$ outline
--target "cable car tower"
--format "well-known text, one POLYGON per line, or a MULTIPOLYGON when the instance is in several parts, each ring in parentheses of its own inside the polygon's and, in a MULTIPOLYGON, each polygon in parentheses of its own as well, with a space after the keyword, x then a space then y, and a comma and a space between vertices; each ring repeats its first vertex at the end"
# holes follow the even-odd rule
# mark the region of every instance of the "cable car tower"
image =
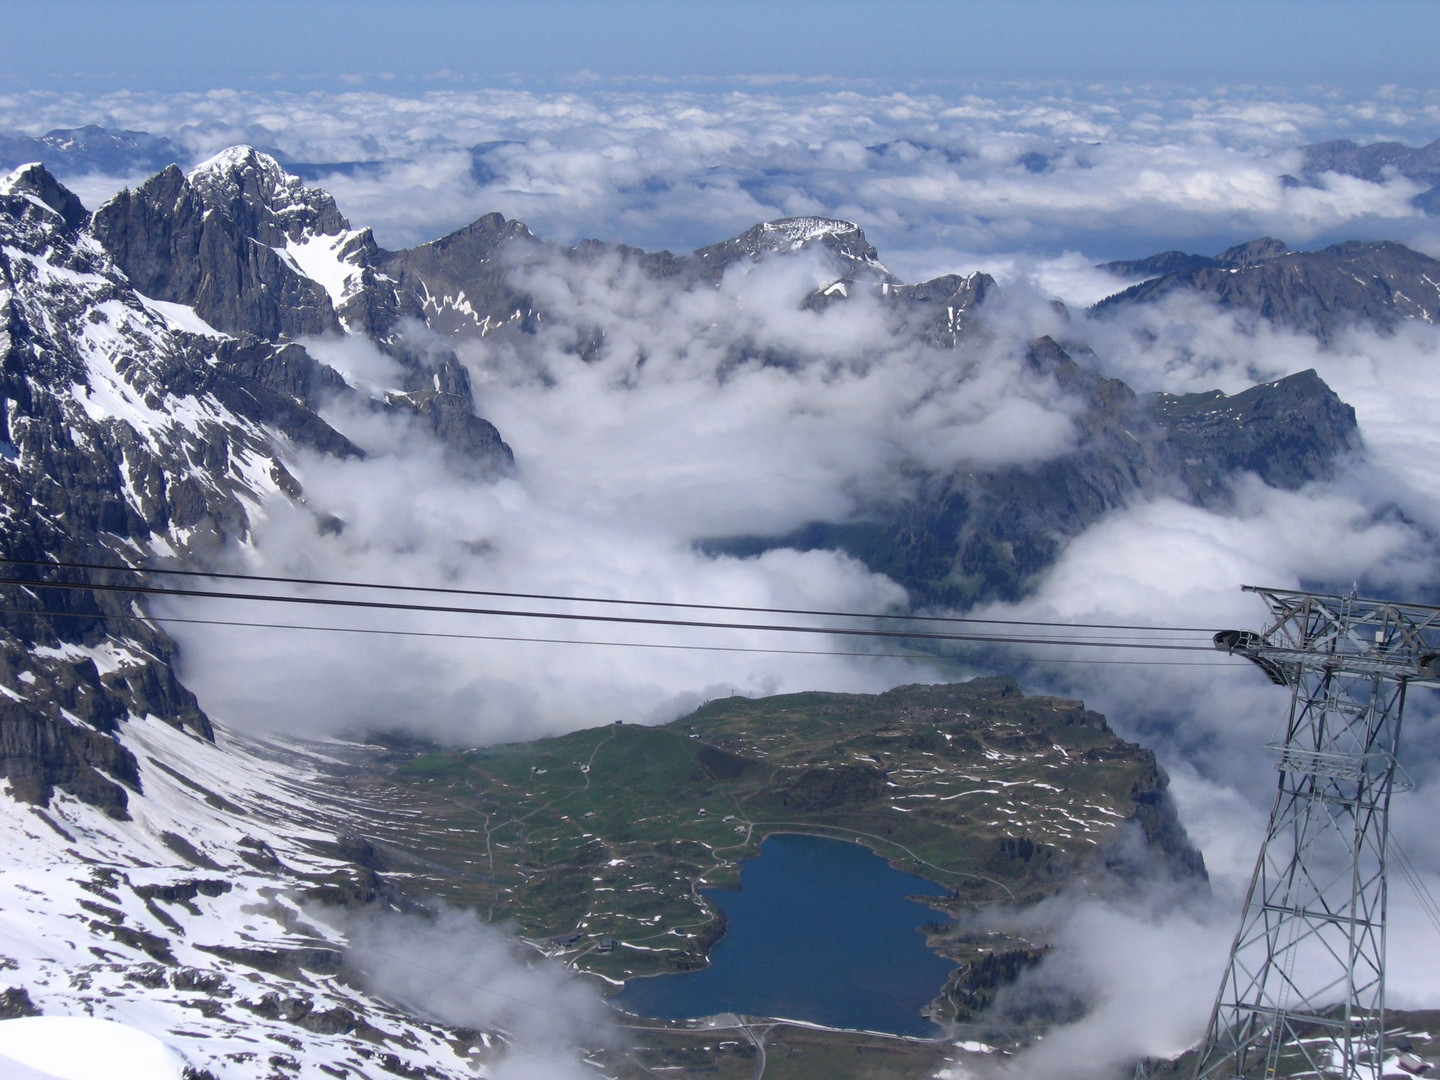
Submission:
POLYGON ((1262 633, 1231 630, 1215 635, 1216 648, 1251 659, 1276 683, 1293 689, 1286 734, 1278 749, 1279 786, 1237 933, 1196 1068, 1196 1080, 1280 1077, 1301 1074, 1380 1080, 1384 1058, 1386 856, 1389 802, 1396 778, 1398 744, 1406 693, 1409 685, 1440 686, 1440 608, 1246 586, 1267 602, 1272 620, 1262 633))

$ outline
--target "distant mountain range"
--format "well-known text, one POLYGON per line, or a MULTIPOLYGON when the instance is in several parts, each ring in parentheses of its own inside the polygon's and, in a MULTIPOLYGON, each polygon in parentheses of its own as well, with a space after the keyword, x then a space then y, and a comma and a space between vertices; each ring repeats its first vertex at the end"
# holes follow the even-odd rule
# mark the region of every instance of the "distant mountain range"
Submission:
POLYGON ((1101 267, 1123 276, 1146 276, 1143 281, 1099 302, 1092 310, 1104 316, 1134 305, 1150 303, 1169 295, 1188 293, 1204 297, 1229 310, 1261 317, 1271 323, 1328 340, 1347 328, 1364 325, 1389 330, 1406 320, 1440 322, 1440 262, 1395 242, 1347 242, 1312 252, 1291 252, 1281 241, 1267 237, 1228 249, 1213 258, 1173 251, 1138 260, 1106 263, 1101 267))
POLYGON ((1381 182, 1391 175, 1403 176, 1429 188, 1414 198, 1414 205, 1428 213, 1440 213, 1440 139, 1417 149, 1395 142, 1383 142, 1361 145, 1349 140, 1332 140, 1303 147, 1303 170, 1300 177, 1286 176, 1287 182, 1294 184, 1316 184, 1324 173, 1331 172, 1351 176, 1374 183, 1381 182))
POLYGON ((31 163, 43 163, 50 171, 64 175, 92 173, 125 176, 157 171, 180 159, 183 154, 169 139, 138 131, 107 129, 94 124, 78 128, 56 129, 38 137, 0 133, 0 169, 9 170, 31 163))
MULTIPOLYGON (((197 162, 168 138, 140 131, 110 129, 93 124, 80 127, 54 129, 40 136, 0 132, 0 171, 37 161, 61 177, 98 173, 117 176, 134 176, 158 171, 173 163, 185 168, 197 162)), ((1319 186, 1324 173, 1336 173, 1379 184, 1392 174, 1405 177, 1429 188, 1415 197, 1414 205, 1428 213, 1440 212, 1440 139, 1419 148, 1391 141, 1363 145, 1342 139, 1301 146, 1302 164, 1298 174, 1286 174, 1280 179, 1289 186, 1319 186)), ((299 161, 271 148, 265 152, 283 165, 289 174, 310 182, 331 175, 357 176, 375 174, 394 162, 383 159, 322 161, 299 161)), ((465 148, 471 160, 470 176, 480 186, 490 185, 502 177, 504 149, 520 144, 515 140, 490 140, 465 148)), ((1053 155, 1030 151, 1017 157, 1016 164, 1033 174, 1050 170, 1053 155)), ((907 140, 904 148, 939 151, 953 162, 969 157, 965 152, 907 140)), ((882 157, 895 151, 896 144, 877 144, 866 149, 882 157)))

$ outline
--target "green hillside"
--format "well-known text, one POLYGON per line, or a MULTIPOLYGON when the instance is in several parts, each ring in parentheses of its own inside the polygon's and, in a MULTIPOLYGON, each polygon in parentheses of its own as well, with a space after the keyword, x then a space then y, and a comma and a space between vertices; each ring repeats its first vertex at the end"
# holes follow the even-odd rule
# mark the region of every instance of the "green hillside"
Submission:
MULTIPOLYGON (((765 835, 788 830, 856 839, 892 862, 951 890, 937 905, 953 913, 997 902, 1029 904, 1055 892, 1076 873, 1102 869, 1105 852, 1126 822, 1135 821, 1157 855, 1183 873, 1204 873, 1168 808, 1164 776, 1147 750, 1119 739, 1101 717, 1074 700, 1023 696, 1008 679, 979 679, 960 684, 903 687, 878 695, 815 693, 712 701, 691 715, 661 727, 617 724, 535 742, 461 751, 395 750, 361 782, 385 786, 404 815, 375 825, 376 856, 390 878, 477 909, 610 981, 701 965, 724 931, 723 920, 699 889, 739 883, 739 861, 756 854, 765 835)), ((941 931, 938 918, 931 944, 958 962, 945 1014, 967 1016, 988 1002, 994 987, 1044 952, 1030 943, 941 931)))

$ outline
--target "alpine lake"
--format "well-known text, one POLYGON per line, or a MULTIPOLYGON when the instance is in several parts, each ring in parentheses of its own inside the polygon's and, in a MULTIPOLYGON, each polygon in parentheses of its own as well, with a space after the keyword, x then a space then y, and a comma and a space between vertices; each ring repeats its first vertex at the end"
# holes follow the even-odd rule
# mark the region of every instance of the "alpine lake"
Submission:
POLYGON ((928 949, 920 926, 944 916, 910 896, 943 896, 946 892, 931 882, 891 867, 884 859, 856 843, 812 835, 778 834, 764 840, 759 856, 742 864, 740 889, 702 891, 725 914, 729 929, 713 951, 710 966, 698 971, 630 980, 611 1001, 626 1011, 658 1019, 686 1019, 727 1013, 795 1019, 832 1027, 918 1037, 937 1036, 941 1029, 921 1012, 940 993, 954 964, 928 949))

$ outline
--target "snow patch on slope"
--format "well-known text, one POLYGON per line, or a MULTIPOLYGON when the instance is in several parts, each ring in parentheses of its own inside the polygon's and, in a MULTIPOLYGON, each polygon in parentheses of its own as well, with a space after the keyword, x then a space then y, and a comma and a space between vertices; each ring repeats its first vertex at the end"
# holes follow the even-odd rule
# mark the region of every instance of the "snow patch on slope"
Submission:
POLYGON ((109 1080, 180 1080, 185 1063, 179 1054, 161 1040, 128 1025, 89 1017, 41 1016, 0 1021, 0 1065, 11 1080, 26 1075, 18 1070, 24 1068, 33 1076, 67 1080, 91 1080, 102 1076, 109 1080))
POLYGON ((300 901, 305 886, 345 870, 348 864, 316 854, 315 847, 335 836, 307 797, 315 776, 303 764, 280 764, 222 736, 223 747, 149 717, 124 724, 122 739, 143 765, 144 791, 130 796, 131 821, 119 821, 62 793, 43 811, 0 794, 0 983, 24 988, 45 1018, 85 1016, 128 1026, 168 1045, 188 1064, 224 1080, 255 1077, 256 1067, 278 1055, 299 1080, 326 1080, 337 1066, 373 1076, 384 1054, 398 1054, 407 1067, 435 1069, 439 1076, 473 1075, 447 1030, 423 1023, 367 995, 342 979, 345 934, 309 916, 300 901))
POLYGON ((0 195, 6 195, 15 194, 21 177, 31 170, 41 165, 38 161, 22 164, 0 176, 0 195))
POLYGON ((177 303, 150 298, 138 293, 134 294, 146 308, 161 318, 171 329, 196 335, 218 339, 227 339, 231 336, 216 329, 198 315, 193 307, 177 303))
POLYGON ((835 219, 812 217, 794 217, 763 223, 763 229, 768 232, 776 232, 792 243, 793 247, 797 248, 807 242, 825 235, 844 235, 859 232, 857 223, 835 219))
POLYGON ((360 247, 352 243, 363 236, 363 232, 351 230, 334 235, 308 235, 302 240, 289 242, 285 247, 274 249, 303 276, 318 283, 327 293, 333 306, 337 311, 363 287, 363 267, 358 260, 360 247))

